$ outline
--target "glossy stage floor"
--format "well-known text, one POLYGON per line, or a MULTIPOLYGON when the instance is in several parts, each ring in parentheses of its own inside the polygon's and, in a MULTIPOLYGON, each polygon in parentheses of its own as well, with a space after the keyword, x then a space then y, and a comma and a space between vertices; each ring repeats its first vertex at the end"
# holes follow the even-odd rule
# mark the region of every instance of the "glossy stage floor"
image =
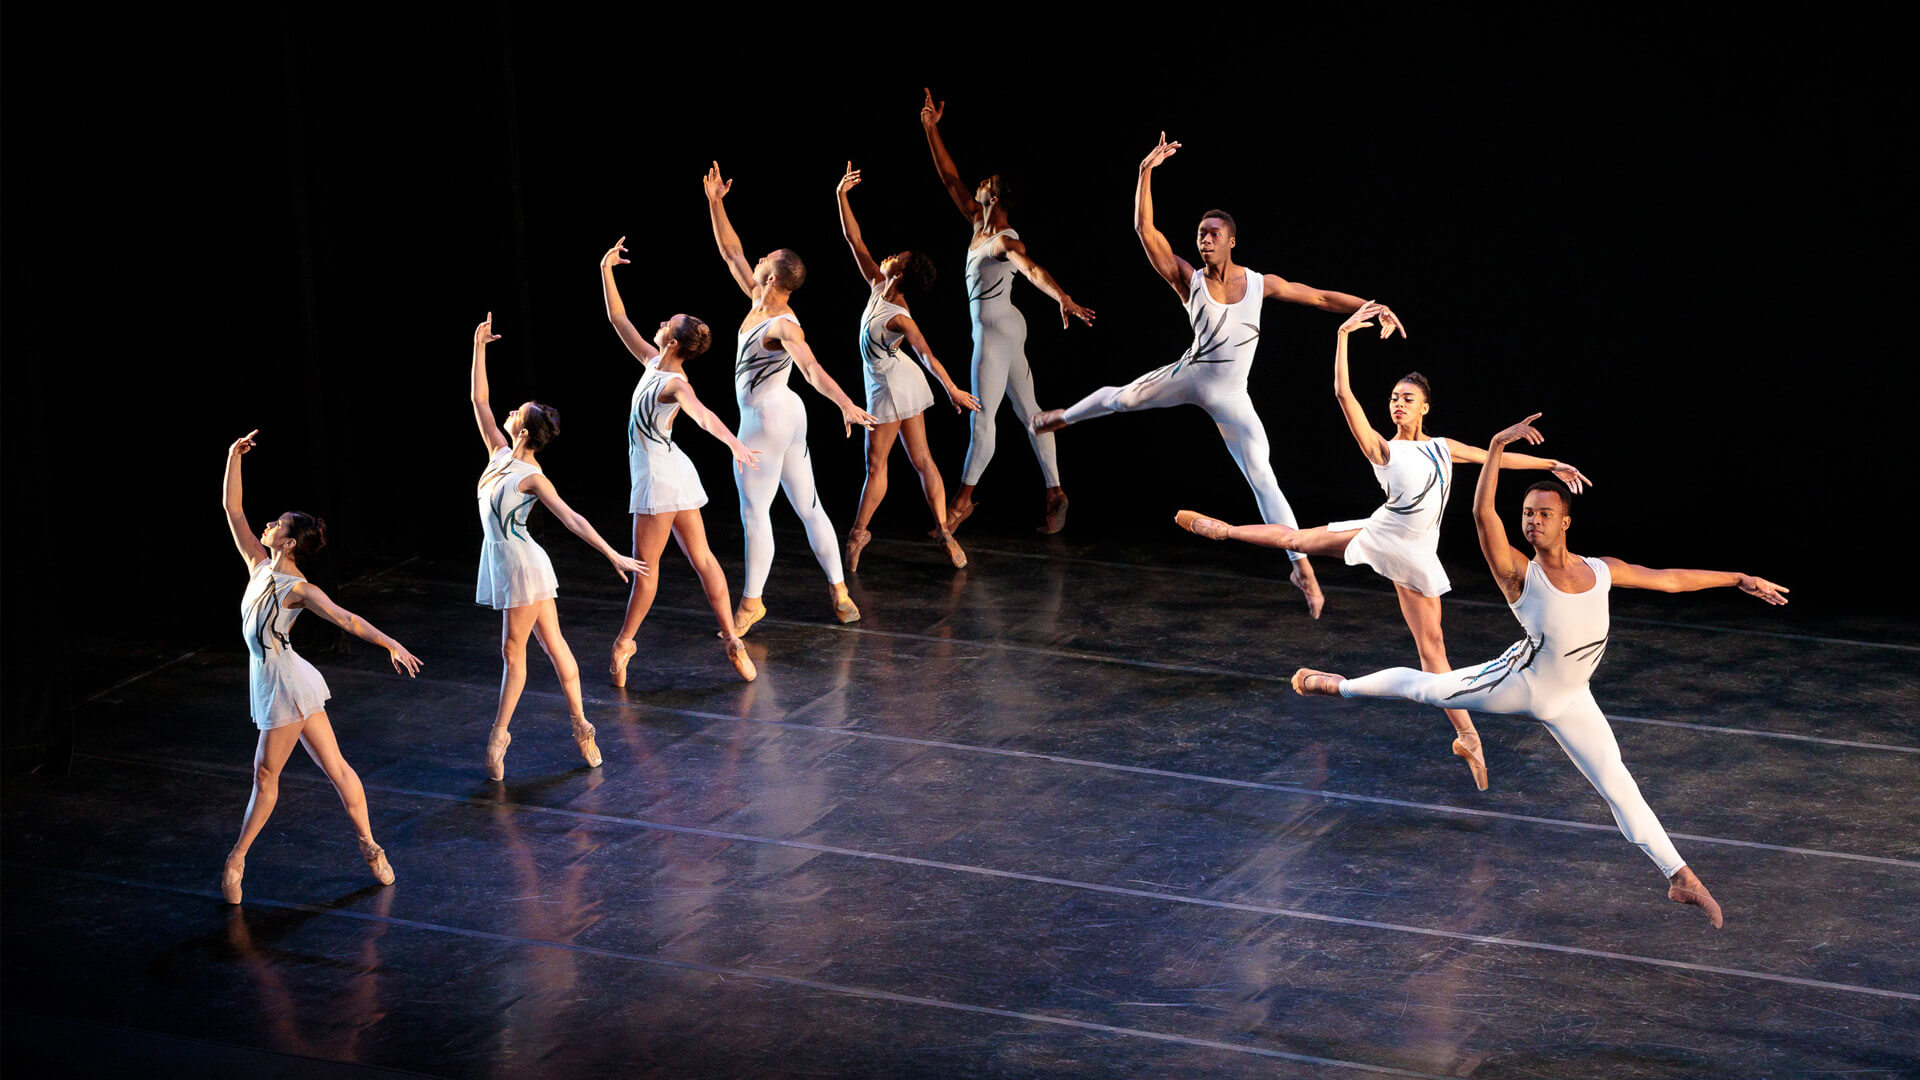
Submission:
MULTIPOLYGON (((955 574, 928 542, 876 539, 853 586, 866 618, 834 626, 801 538, 783 534, 765 621, 749 637, 760 681, 735 680, 684 563, 673 550, 625 692, 598 677, 625 593, 582 545, 550 539, 563 578, 562 623, 583 665, 606 764, 590 772, 576 756, 551 671, 536 651, 502 785, 485 779, 481 750, 497 691, 497 616, 473 606, 468 554, 400 560, 335 591, 427 660, 418 683, 394 676, 374 650, 326 653, 331 634, 309 615, 299 638, 334 689, 331 713, 400 879, 392 889, 370 884, 334 795, 302 754, 289 765, 278 810, 249 857, 244 907, 220 903, 217 874, 245 806, 253 732, 243 713, 246 660, 237 639, 148 654, 98 643, 86 661, 116 682, 85 704, 73 774, 12 780, 3 797, 6 1071, 49 1060, 64 1074, 795 1077, 1888 1076, 1920 1074, 1920 648, 1909 622, 1790 619, 1743 596, 1614 594, 1615 630, 1595 686, 1633 770, 1681 850, 1727 908, 1725 931, 1664 898, 1664 882, 1537 723, 1483 717, 1493 788, 1475 792, 1437 713, 1391 703, 1299 698, 1286 681, 1301 663, 1358 673, 1413 658, 1390 587, 1364 571, 1325 565, 1329 611, 1311 623, 1269 553, 1203 543, 1170 530, 1145 546, 969 535, 975 567, 955 574)), ((1518 632, 1478 567, 1457 566, 1446 622, 1456 664, 1494 657, 1518 632)))

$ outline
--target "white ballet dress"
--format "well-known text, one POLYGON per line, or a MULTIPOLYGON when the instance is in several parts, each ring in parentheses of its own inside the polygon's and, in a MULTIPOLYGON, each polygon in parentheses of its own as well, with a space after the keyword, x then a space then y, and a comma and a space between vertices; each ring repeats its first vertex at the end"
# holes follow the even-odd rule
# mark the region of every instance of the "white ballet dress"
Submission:
POLYGON ((1437 438, 1422 440, 1389 440, 1387 465, 1373 465, 1375 474, 1388 500, 1368 518, 1329 523, 1329 531, 1362 530, 1349 543, 1345 553, 1346 564, 1370 566, 1381 575, 1424 596, 1438 597, 1452 588, 1437 554, 1440 521, 1451 493, 1452 457, 1445 439, 1437 438))
POLYGON ((504 446, 495 451, 479 481, 477 491, 479 514, 484 531, 475 602, 500 610, 534 603, 557 596, 557 579, 548 555, 528 534, 525 527, 538 496, 518 490, 523 479, 542 470, 512 456, 512 446, 504 446))
POLYGON ((681 407, 675 402, 661 403, 660 394, 673 380, 686 381, 683 373, 664 371, 655 360, 648 362, 632 396, 628 429, 630 485, 630 513, 657 514, 700 508, 709 501, 691 459, 672 441, 671 424, 681 407))
POLYGON ((288 632, 301 610, 284 605, 285 594, 302 578, 275 571, 269 558, 255 566, 242 600, 243 633, 249 652, 250 715, 260 731, 296 723, 323 709, 331 694, 319 671, 293 650, 288 632))
POLYGON ((883 286, 874 286, 862 317, 861 344, 868 410, 881 422, 901 421, 923 412, 936 402, 928 381, 918 366, 898 347, 905 336, 902 332, 889 330, 887 325, 895 315, 910 315, 907 309, 885 299, 883 286))

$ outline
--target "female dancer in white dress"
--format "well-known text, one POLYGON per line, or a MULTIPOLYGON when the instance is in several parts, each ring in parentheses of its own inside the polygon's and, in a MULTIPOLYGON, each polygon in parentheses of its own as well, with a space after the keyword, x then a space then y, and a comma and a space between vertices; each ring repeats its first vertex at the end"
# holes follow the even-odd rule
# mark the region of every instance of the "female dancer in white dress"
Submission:
POLYGON ((1074 302, 1054 278, 1033 259, 1017 233, 1009 227, 1005 183, 996 173, 969 190, 945 146, 937 125, 944 115, 944 101, 936 105, 927 89, 920 117, 938 175, 955 205, 974 228, 966 257, 966 278, 973 331, 971 383, 981 402, 973 416, 971 438, 962 476, 963 482, 947 512, 948 528, 956 530, 973 511, 973 493, 995 451, 997 411, 1005 394, 1027 435, 1038 460, 1046 490, 1044 535, 1063 529, 1068 501, 1061 484, 1053 434, 1034 432, 1029 426, 1038 409, 1032 373, 1025 351, 1026 322, 1011 300, 1012 275, 1017 271, 1058 304, 1063 330, 1077 317, 1090 326, 1096 313, 1074 302))
POLYGON ((791 369, 797 366, 808 383, 840 408, 847 435, 855 424, 871 428, 876 419, 854 403, 816 360, 788 300, 805 279, 805 266, 792 249, 778 249, 749 265, 722 202, 731 187, 715 161, 703 181, 716 245, 735 282, 754 303, 739 329, 735 375, 740 441, 763 454, 767 470, 736 469, 745 539, 746 572, 740 604, 733 617, 737 631, 743 635, 767 613, 762 597, 774 553, 771 512, 774 493, 781 490, 802 521, 815 556, 828 578, 833 615, 841 624, 856 621, 861 615, 846 590, 835 529, 819 503, 807 442, 807 417, 803 401, 787 386, 791 369))
POLYGON ((584 518, 569 508, 539 467, 534 454, 558 434, 558 411, 530 400, 509 413, 504 433, 492 415, 485 364, 485 346, 501 337, 492 332, 491 312, 474 333, 470 397, 474 418, 491 456, 476 489, 484 535, 475 601, 502 611, 502 651, 504 666, 500 697, 485 755, 490 779, 504 780, 504 755, 511 740, 509 725, 526 680, 526 644, 529 633, 538 639, 553 665, 569 706, 573 736, 589 768, 602 764, 593 725, 585 719, 578 667, 560 630, 554 601, 558 583, 547 554, 525 531, 535 501, 545 504, 559 521, 610 560, 624 582, 628 572, 647 574, 646 565, 611 548, 584 518))
POLYGON ((394 668, 413 677, 422 664, 407 649, 365 620, 335 604, 322 590, 307 581, 297 564, 297 556, 314 553, 326 544, 324 522, 310 515, 291 511, 266 524, 256 540, 247 524, 242 504, 242 456, 255 447, 256 430, 236 440, 228 450, 223 487, 223 507, 232 538, 251 575, 242 603, 243 633, 248 644, 251 715, 258 729, 251 796, 241 832, 226 861, 220 888, 227 903, 240 904, 246 853, 276 806, 279 776, 296 744, 302 745, 332 783, 356 831, 359 847, 375 878, 385 885, 394 882, 393 870, 372 835, 363 785, 341 754, 324 705, 331 694, 316 668, 293 651, 288 632, 301 610, 310 609, 352 634, 388 650, 394 668))
MULTIPOLYGON (((631 400, 628 429, 633 556, 644 565, 656 568, 670 534, 694 568, 718 623, 727 655, 743 679, 751 682, 758 674, 735 630, 725 574, 708 546, 700 509, 708 500, 691 459, 673 442, 671 424, 679 411, 729 447, 738 465, 757 470, 757 452, 746 447, 695 395, 684 372, 685 363, 706 353, 711 344, 711 332, 703 321, 682 313, 660 323, 650 343, 628 318, 613 277, 613 266, 627 264, 623 236, 599 263, 608 319, 631 354, 645 366, 631 400)), ((621 629, 611 651, 610 682, 615 687, 625 687, 628 664, 638 650, 633 638, 656 597, 658 578, 649 573, 635 576, 621 629)))
MULTIPOLYGON (((1439 673, 1450 671, 1442 634, 1440 596, 1452 587, 1437 555, 1440 521, 1452 489, 1452 465, 1456 462, 1480 464, 1488 457, 1484 449, 1425 434, 1422 423, 1431 406, 1428 381, 1416 373, 1399 380, 1390 394, 1389 411, 1396 431, 1390 440, 1371 427, 1349 384, 1348 334, 1372 326, 1381 305, 1367 302, 1338 328, 1334 368, 1334 390, 1348 427, 1388 498, 1368 519, 1341 521, 1305 530, 1277 524, 1234 526, 1184 509, 1175 514, 1178 525, 1215 540, 1231 539, 1313 555, 1343 556, 1348 565, 1368 565, 1395 584, 1403 616, 1414 638, 1423 671, 1439 673)), ((1455 730, 1453 752, 1466 761, 1480 790, 1489 786, 1484 751, 1470 716, 1464 709, 1450 708, 1445 711, 1455 730)), ((1576 468, 1561 461, 1510 453, 1505 460, 1509 468, 1550 470, 1577 493, 1589 480, 1576 468)))
POLYGON ((901 251, 876 264, 864 242, 847 193, 862 181, 850 163, 835 192, 842 231, 870 292, 859 330, 868 409, 879 421, 866 435, 866 476, 858 511, 847 541, 848 571, 857 571, 862 550, 872 538, 867 526, 888 488, 888 459, 896 438, 903 442, 936 523, 935 535, 956 568, 965 568, 968 560, 950 532, 943 480, 928 446, 924 413, 935 402, 924 375, 899 353, 903 340, 939 382, 956 412, 980 409, 979 399, 958 387, 934 355, 905 303, 905 290, 924 295, 936 274, 931 260, 921 252, 901 251))

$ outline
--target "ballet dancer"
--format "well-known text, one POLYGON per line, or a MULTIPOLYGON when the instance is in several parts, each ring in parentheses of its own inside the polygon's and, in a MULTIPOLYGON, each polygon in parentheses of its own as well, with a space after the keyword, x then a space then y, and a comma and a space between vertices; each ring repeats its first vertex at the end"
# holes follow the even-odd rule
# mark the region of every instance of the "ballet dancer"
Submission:
POLYGON ((511 738, 508 728, 526 680, 526 643, 530 632, 540 643, 552 663, 569 707, 573 738, 589 768, 602 765, 595 727, 585 718, 578 666, 560 630, 555 603, 557 580, 547 553, 525 532, 534 502, 543 503, 563 524, 609 560, 624 583, 629 572, 646 575, 648 566, 611 548, 584 517, 571 510, 542 471, 534 455, 560 433, 558 410, 530 400, 509 412, 504 433, 492 414, 485 363, 487 344, 497 340, 490 314, 474 331, 470 396, 474 418, 490 456, 477 485, 478 508, 484 534, 475 601, 502 611, 502 653, 504 664, 500 697, 486 749, 486 764, 491 780, 504 780, 504 757, 511 738))
POLYGON ((841 624, 857 621, 861 614, 847 592, 834 527, 819 502, 807 441, 807 417, 803 401, 787 384, 791 369, 797 366, 808 383, 839 407, 847 435, 855 424, 872 429, 877 419, 853 403, 815 358, 788 301, 805 280, 805 267, 797 253, 783 247, 749 265, 722 202, 732 187, 715 161, 703 180, 716 245, 735 282, 754 304, 739 328, 734 387, 740 411, 739 437, 746 446, 761 452, 772 469, 735 469, 745 538, 746 571, 740 604, 733 617, 737 632, 743 635, 767 613, 762 598, 774 553, 771 511, 775 489, 782 491, 802 522, 816 558, 828 578, 832 611, 841 624))
POLYGON ((305 579, 297 558, 317 552, 326 544, 324 521, 312 515, 291 511, 266 524, 256 539, 248 525, 242 503, 242 456, 256 447, 257 429, 230 444, 223 479, 223 508, 233 541, 249 570, 249 582, 242 601, 243 631, 249 653, 250 714, 258 730, 250 801, 239 837, 227 857, 221 881, 222 895, 228 904, 240 904, 246 854, 276 806, 279 777, 297 742, 331 781, 355 829, 359 848, 374 877, 384 886, 396 879, 382 848, 373 839, 362 782, 340 752, 325 706, 331 694, 319 671, 293 650, 289 634, 301 610, 309 609, 357 637, 388 650, 393 668, 414 678, 422 663, 406 648, 361 617, 335 604, 322 590, 305 579))
POLYGON ((981 402, 972 419, 971 437, 962 475, 963 482, 947 512, 947 527, 955 531, 974 510, 973 493, 995 452, 997 415, 1004 394, 1027 434, 1040 466, 1045 487, 1044 521, 1038 532, 1051 535, 1063 529, 1068 501, 1061 484, 1053 434, 1035 432, 1029 425, 1038 408, 1031 369, 1025 351, 1027 324, 1011 298, 1012 277, 1016 271, 1058 304, 1063 330, 1075 317, 1091 327, 1096 313, 1076 303, 1046 270, 1032 259, 1024 242, 1008 223, 1008 187, 997 173, 969 190, 945 146, 938 125, 944 114, 944 101, 936 105, 928 89, 919 115, 938 176, 954 203, 972 227, 965 265, 974 346, 971 363, 971 383, 981 402))
MULTIPOLYGON (((1232 252, 1237 243, 1237 226, 1230 213, 1209 209, 1199 222, 1196 241, 1202 267, 1199 271, 1174 253, 1169 241, 1154 226, 1150 182, 1153 169, 1172 156, 1182 144, 1166 142, 1165 133, 1139 166, 1134 213, 1134 227, 1156 272, 1170 284, 1187 309, 1195 339, 1178 361, 1145 373, 1124 386, 1101 388, 1065 410, 1049 410, 1034 416, 1033 430, 1047 432, 1102 415, 1187 404, 1199 406, 1214 420, 1232 456, 1253 490, 1263 521, 1297 527, 1297 519, 1279 487, 1271 465, 1268 438, 1246 387, 1259 335, 1262 305, 1269 298, 1340 313, 1355 313, 1365 302, 1348 294, 1314 288, 1270 274, 1262 275, 1233 263, 1232 252)), ((1325 601, 1306 555, 1289 551, 1293 565, 1290 580, 1305 595, 1312 617, 1319 618, 1325 601)), ((1395 330, 1406 334, 1396 315, 1383 305, 1376 308, 1383 339, 1395 330)))
POLYGON ((836 190, 840 227, 871 293, 861 319, 860 339, 868 409, 879 422, 866 432, 866 475, 856 519, 847 539, 847 569, 857 571, 862 550, 872 538, 867 526, 888 488, 888 459, 896 438, 903 442, 936 523, 935 534, 955 568, 965 568, 968 559, 950 532, 943 480, 928 446, 924 413, 935 402, 925 377, 899 353, 902 340, 940 382, 956 413, 981 407, 977 397, 957 387, 932 351, 910 313, 904 293, 924 294, 936 278, 932 260, 920 252, 901 251, 876 264, 864 242, 849 200, 849 191, 861 182, 861 174, 850 163, 836 190))
MULTIPOLYGON (((704 321, 682 313, 660 323, 650 343, 629 320, 613 277, 613 266, 627 264, 623 236, 599 262, 607 317, 629 352, 644 366, 632 396, 627 431, 634 558, 645 566, 656 567, 671 534, 695 570, 718 621, 727 656, 743 679, 751 682, 758 674, 735 630, 725 574, 708 546, 700 509, 708 500, 691 459, 673 442, 671 424, 682 410, 694 423, 727 445, 736 463, 747 469, 758 469, 757 452, 746 447, 696 396, 685 374, 685 363, 707 353, 712 335, 704 321)), ((658 578, 645 573, 635 576, 619 636, 613 644, 609 675, 612 686, 625 687, 628 664, 638 650, 633 638, 656 597, 658 578)))
MULTIPOLYGON (((1348 426, 1388 499, 1370 517, 1302 530, 1278 524, 1235 526, 1183 509, 1174 517, 1179 526, 1214 540, 1232 539, 1312 555, 1343 556, 1347 565, 1367 565, 1394 583, 1403 616, 1414 638, 1422 669, 1433 674, 1450 671, 1442 634, 1440 596, 1452 587, 1437 555, 1440 521, 1452 490, 1453 463, 1483 464, 1488 454, 1481 448, 1424 433, 1424 419, 1430 408, 1430 385, 1424 376, 1412 372, 1394 385, 1387 405, 1396 431, 1390 439, 1373 429, 1350 388, 1347 336, 1372 325, 1380 306, 1368 302, 1338 327, 1334 366, 1334 392, 1348 426)), ((1489 786, 1484 751, 1470 716, 1463 708, 1445 710, 1455 730, 1453 753, 1465 760, 1480 791, 1489 786)), ((1557 460, 1512 453, 1505 455, 1505 467, 1550 470, 1576 494, 1590 481, 1575 467, 1557 460)))
POLYGON ((1669 880, 1669 899, 1702 907, 1716 929, 1724 925, 1720 906, 1679 855, 1623 763, 1615 737, 1588 686, 1609 637, 1608 590, 1613 586, 1677 592, 1732 586, 1775 606, 1787 604, 1786 587, 1743 573, 1679 569, 1653 569, 1610 557, 1580 557, 1567 550, 1572 492, 1556 479, 1537 482, 1527 490, 1519 522, 1535 554, 1529 560, 1510 545, 1495 506, 1495 491, 1506 445, 1522 439, 1537 445, 1544 439, 1533 425, 1537 413, 1493 436, 1474 496, 1474 513, 1483 556, 1526 635, 1500 657, 1483 665, 1437 674, 1396 667, 1353 679, 1304 667, 1291 680, 1297 693, 1347 697, 1394 697, 1442 708, 1463 707, 1496 714, 1525 716, 1541 721, 1607 803, 1624 836, 1645 851, 1669 880))

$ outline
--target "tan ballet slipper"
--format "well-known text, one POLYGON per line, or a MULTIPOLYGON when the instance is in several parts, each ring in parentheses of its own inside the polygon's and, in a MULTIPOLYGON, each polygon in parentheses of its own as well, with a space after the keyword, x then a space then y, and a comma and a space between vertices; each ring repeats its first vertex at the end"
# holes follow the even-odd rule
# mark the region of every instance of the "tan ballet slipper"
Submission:
POLYGON ((385 856, 384 851, 370 836, 357 837, 361 854, 369 867, 375 879, 383 885, 392 885, 395 880, 395 874, 385 856))
POLYGON ((595 740, 597 732, 595 726, 586 720, 584 716, 571 717, 571 728, 574 739, 584 759, 591 769, 601 767, 603 758, 595 740))

